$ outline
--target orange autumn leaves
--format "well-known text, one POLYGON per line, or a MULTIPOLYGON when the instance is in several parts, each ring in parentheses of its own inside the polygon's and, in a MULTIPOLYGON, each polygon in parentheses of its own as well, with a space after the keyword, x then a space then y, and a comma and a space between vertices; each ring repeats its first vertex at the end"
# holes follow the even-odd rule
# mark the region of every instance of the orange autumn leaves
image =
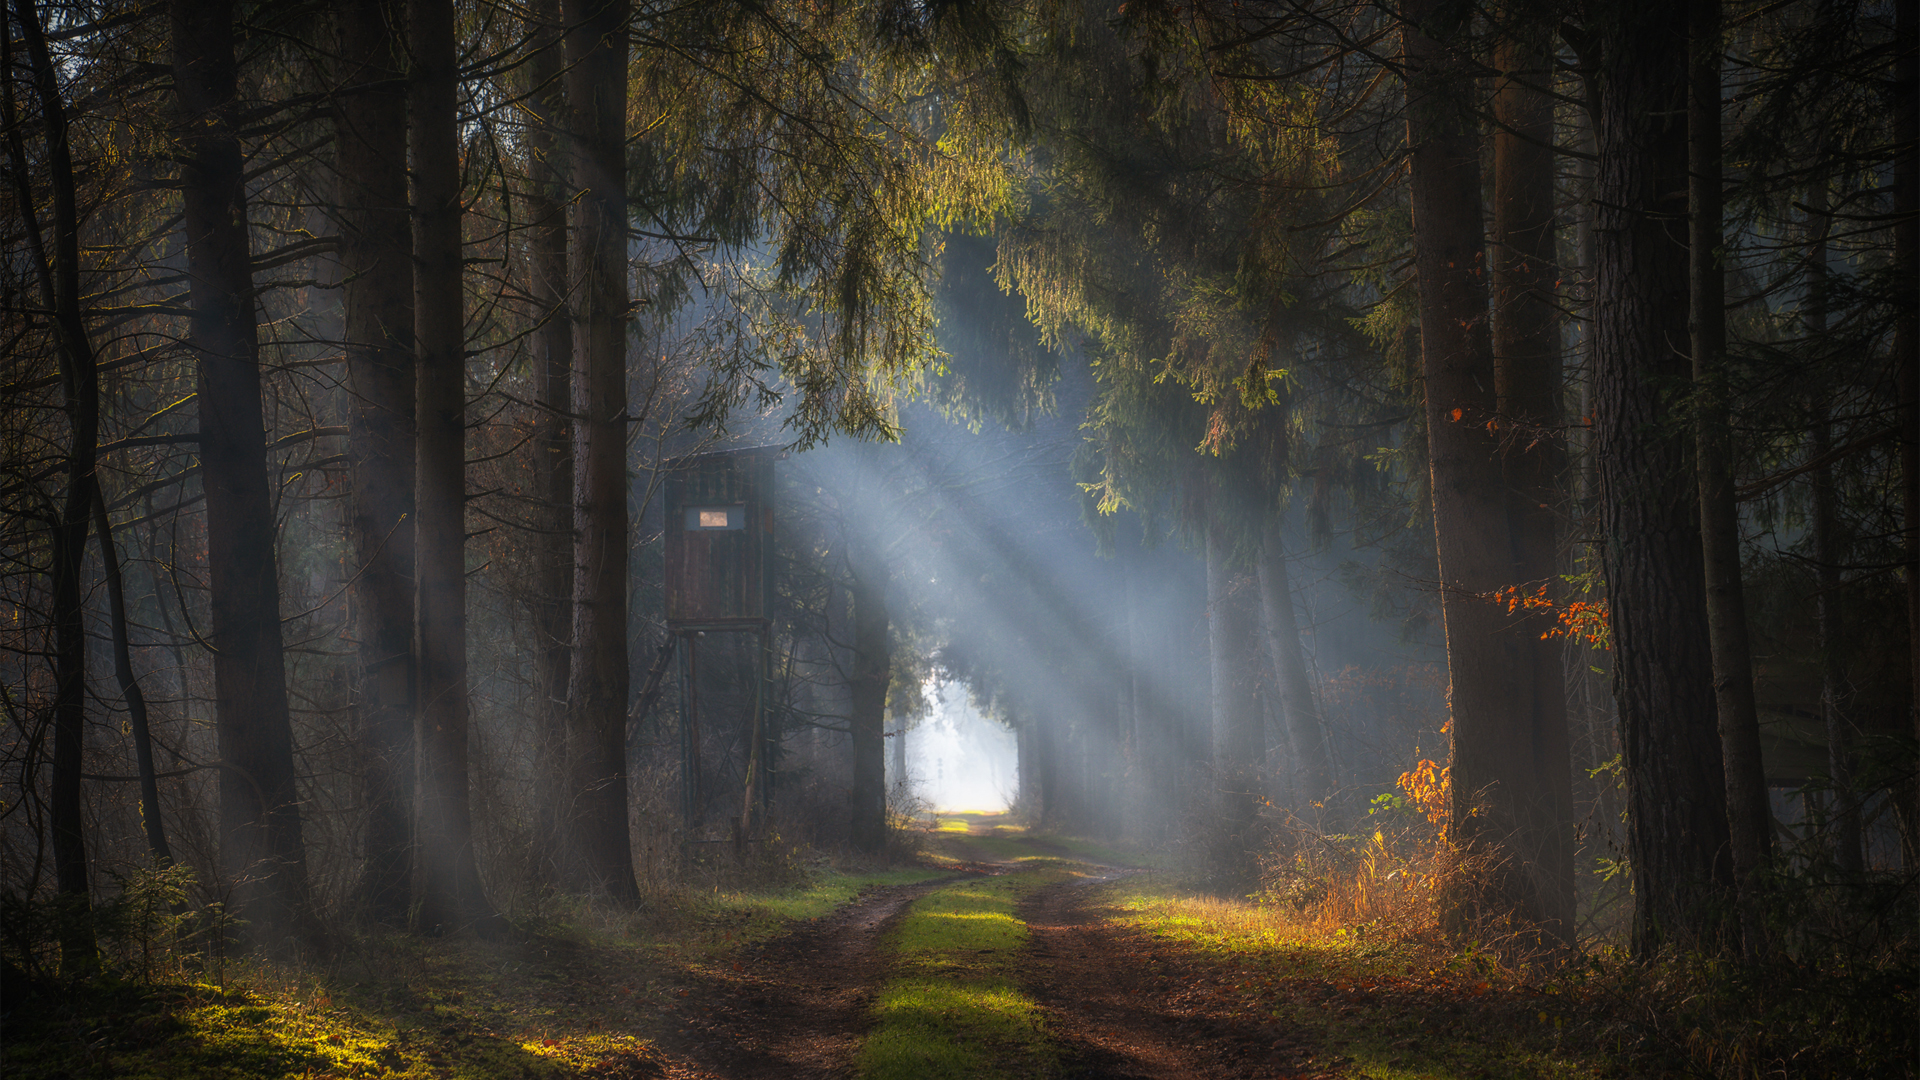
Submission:
POLYGON ((1485 597, 1495 603, 1506 603, 1509 615, 1523 611, 1551 613, 1558 623, 1541 634, 1542 639, 1565 637, 1584 641, 1593 648, 1606 649, 1610 647, 1610 614, 1606 600, 1558 602, 1547 595, 1547 585, 1542 584, 1535 592, 1525 592, 1521 586, 1508 586, 1485 597))
MULTIPOLYGON (((1548 596, 1548 586, 1543 584, 1530 592, 1522 586, 1510 586, 1480 597, 1495 603, 1505 603, 1509 615, 1524 612, 1543 612, 1552 614, 1556 623, 1541 634, 1542 639, 1564 637, 1584 641, 1593 648, 1605 649, 1610 646, 1610 613, 1605 600, 1559 602, 1548 596)), ((1408 802, 1445 833, 1451 818, 1449 767, 1424 759, 1408 771, 1399 775, 1397 785, 1408 802)))
POLYGON ((1430 823, 1441 826, 1443 833, 1450 817, 1450 799, 1449 766, 1441 766, 1430 760, 1423 759, 1411 770, 1400 775, 1397 782, 1407 801, 1425 815, 1430 823))

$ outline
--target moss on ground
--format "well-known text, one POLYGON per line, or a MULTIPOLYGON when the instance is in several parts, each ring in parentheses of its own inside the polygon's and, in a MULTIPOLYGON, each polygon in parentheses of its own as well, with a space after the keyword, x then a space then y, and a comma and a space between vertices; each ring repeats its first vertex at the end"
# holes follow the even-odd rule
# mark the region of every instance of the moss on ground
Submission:
POLYGON ((234 1080, 286 1077, 369 1077, 395 1080, 520 1078, 542 1080, 575 1076, 579 1068, 643 1051, 644 1044, 632 1036, 603 1035, 589 1041, 530 1039, 476 1028, 454 1013, 389 1015, 333 1000, 329 993, 311 988, 300 998, 266 988, 183 983, 146 986, 98 985, 38 1004, 9 1025, 4 1067, 9 1077, 234 1080))
POLYGON ((801 921, 825 916, 867 889, 926 880, 940 871, 909 869, 866 873, 817 872, 799 887, 773 890, 652 895, 638 911, 578 907, 548 912, 537 933, 520 942, 430 941, 389 931, 356 936, 325 970, 228 961, 224 987, 188 980, 143 984, 103 981, 9 1004, 0 1067, 9 1080, 257 1080, 327 1077, 379 1080, 546 1080, 657 1075, 651 1039, 659 1034, 669 1006, 741 945, 775 936, 801 921))

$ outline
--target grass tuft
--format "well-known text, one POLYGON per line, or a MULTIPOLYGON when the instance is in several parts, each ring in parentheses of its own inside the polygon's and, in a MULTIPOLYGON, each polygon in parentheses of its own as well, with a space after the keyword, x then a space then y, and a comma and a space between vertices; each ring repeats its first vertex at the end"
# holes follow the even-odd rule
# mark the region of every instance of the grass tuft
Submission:
MULTIPOLYGON (((882 945, 896 956, 896 975, 883 987, 875 1006, 876 1026, 863 1045, 857 1068, 865 1080, 943 1080, 986 1076, 1021 1077, 1047 1075, 1058 1065, 1058 1054, 1047 1038, 1038 1005, 1016 985, 1016 961, 1028 938, 1028 928, 1016 912, 1021 899, 1035 889, 1076 873, 1070 864, 1051 857, 1025 857, 1006 875, 957 882, 915 901, 882 945)), ((972 836, 969 847, 995 838, 972 836)))

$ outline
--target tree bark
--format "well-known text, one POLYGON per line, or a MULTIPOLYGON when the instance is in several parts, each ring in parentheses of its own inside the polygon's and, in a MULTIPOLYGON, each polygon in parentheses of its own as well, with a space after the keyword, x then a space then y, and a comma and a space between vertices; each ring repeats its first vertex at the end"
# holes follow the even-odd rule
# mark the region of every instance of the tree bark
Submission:
POLYGON ((354 892, 371 917, 387 922, 401 922, 408 911, 413 803, 414 568, 415 402, 413 272, 408 213, 404 6, 403 0, 352 0, 339 11, 342 66, 335 115, 346 365, 349 386, 348 445, 353 470, 348 515, 356 572, 350 588, 359 667, 355 700, 366 811, 364 866, 354 892))
POLYGON ((469 791, 464 522, 465 347, 462 260, 462 207, 457 134, 457 79, 452 0, 408 0, 412 69, 408 87, 412 179, 417 430, 415 442, 416 495, 415 652, 417 659, 415 870, 417 927, 432 935, 472 930, 485 934, 496 932, 498 919, 484 895, 475 860, 469 791))
POLYGON ((1732 886, 1725 779, 1714 698, 1697 489, 1685 416, 1689 369, 1686 214, 1686 39, 1684 14, 1653 0, 1635 0, 1597 22, 1602 69, 1594 76, 1599 163, 1594 194, 1596 285, 1593 319, 1594 452, 1598 462, 1600 534, 1611 606, 1615 693, 1620 719, 1635 908, 1632 942, 1635 954, 1646 957, 1666 946, 1713 948, 1722 943, 1732 886))
POLYGON ((1296 618, 1286 554, 1282 548, 1277 521, 1269 523, 1263 542, 1259 579, 1268 645, 1289 742, 1296 758, 1302 816, 1311 819, 1323 812, 1332 790, 1322 729, 1296 618))
MULTIPOLYGON (((1490 333, 1478 136, 1466 98, 1473 84, 1464 28, 1442 21, 1443 5, 1420 0, 1407 4, 1408 133, 1433 510, 1450 681, 1453 837, 1487 867, 1451 891, 1449 920, 1460 933, 1485 923, 1510 924, 1558 946, 1571 940, 1570 795, 1560 798, 1560 783, 1570 783, 1563 714, 1546 701, 1560 688, 1556 678, 1543 687, 1537 632, 1490 598, 1504 588, 1524 585, 1538 565, 1539 521, 1513 519, 1502 447, 1498 377, 1490 333)), ((1530 415, 1551 397, 1551 376, 1540 377, 1541 356, 1508 356, 1508 395, 1530 415)), ((1514 195, 1515 243, 1551 244, 1530 193, 1514 195)), ((1550 466, 1523 453, 1511 465, 1530 493, 1550 482, 1550 466)), ((1515 311, 1516 350, 1540 348, 1529 305, 1515 311)), ((1531 274, 1514 282, 1516 292, 1532 287, 1531 274)))
POLYGON ((314 933, 308 903, 305 854, 293 755, 275 565, 275 525, 269 493, 243 157, 235 129, 237 71, 231 0, 174 0, 172 7, 173 71, 180 108, 178 137, 191 312, 187 336, 198 361, 199 448, 205 497, 211 645, 214 651, 215 709, 219 755, 223 866, 237 911, 248 921, 246 936, 257 944, 279 950, 293 933, 314 933))
POLYGON ((890 582, 887 568, 870 546, 855 540, 851 587, 854 653, 849 688, 849 725, 853 756, 849 831, 855 848, 863 852, 878 852, 885 842, 884 715, 891 674, 890 632, 887 596, 890 582))
POLYGON ((50 548, 55 688, 52 710, 54 745, 49 790, 49 819, 59 901, 63 911, 59 933, 64 972, 92 971, 98 964, 90 900, 90 873, 86 850, 82 799, 87 651, 81 578, 92 508, 98 497, 97 460, 99 409, 96 357, 83 320, 79 263, 77 192, 64 107, 53 62, 38 15, 30 0, 15 0, 15 10, 27 49, 47 140, 54 218, 51 251, 41 231, 27 184, 28 171, 9 86, 7 123, 22 211, 46 303, 54 312, 60 374, 70 433, 66 464, 68 481, 59 519, 53 523, 50 548))
POLYGON ((573 316, 574 512, 573 655, 570 666, 568 754, 578 815, 573 824, 574 848, 591 884, 622 900, 637 899, 628 829, 625 735, 629 692, 627 587, 628 537, 626 454, 627 410, 625 352, 628 309, 625 126, 627 75, 626 3, 621 0, 567 0, 563 3, 572 171, 576 191, 569 277, 577 284, 573 316))
MULTIPOLYGON (((549 859, 564 859, 567 826, 567 700, 572 642, 573 536, 572 322, 567 310, 566 168, 559 133, 565 121, 564 72, 559 0, 539 0, 532 10, 529 106, 534 118, 527 131, 530 183, 525 199, 531 229, 529 285, 539 323, 532 332, 537 412, 532 450, 533 489, 541 531, 530 539, 534 547, 533 630, 537 650, 534 713, 537 830, 549 859)), ((566 876, 557 862, 542 868, 556 882, 566 876)))

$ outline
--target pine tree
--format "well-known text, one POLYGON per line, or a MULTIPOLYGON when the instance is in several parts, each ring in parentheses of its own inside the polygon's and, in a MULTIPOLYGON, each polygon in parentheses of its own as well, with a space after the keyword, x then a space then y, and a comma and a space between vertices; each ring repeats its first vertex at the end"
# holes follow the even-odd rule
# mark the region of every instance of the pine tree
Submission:
POLYGON ((409 906, 414 777, 413 741, 415 514, 415 387, 412 247, 408 217, 404 5, 398 0, 355 0, 337 13, 341 54, 348 59, 337 76, 335 139, 343 282, 345 357, 351 396, 348 412, 349 449, 354 465, 349 518, 356 572, 352 581, 359 684, 356 706, 366 796, 365 867, 356 891, 374 918, 403 921, 409 906))
POLYGON ((469 720, 465 532, 466 480, 466 351, 462 240, 462 198, 458 156, 455 12, 451 0, 408 0, 409 43, 413 60, 408 89, 414 271, 413 294, 417 418, 415 440, 415 639, 419 666, 416 713, 415 918, 425 933, 499 932, 499 920, 484 893, 475 857, 469 789, 469 720))
POLYGON ((1621 726, 1635 905, 1633 948, 1643 956, 1667 946, 1716 948, 1724 936, 1720 918, 1732 886, 1723 766, 1714 703, 1697 494, 1685 415, 1688 347, 1685 232, 1687 51, 1685 21, 1669 8, 1642 2, 1609 9, 1591 28, 1598 71, 1590 75, 1599 161, 1593 201, 1596 208, 1593 322, 1594 451, 1598 464, 1601 536, 1611 610, 1616 702, 1621 726))
POLYGON ((215 707, 220 759, 221 862, 253 942, 276 950, 313 933, 308 904, 305 845, 294 761, 275 563, 275 526, 269 495, 261 395, 262 385, 242 151, 237 137, 234 6, 225 0, 176 0, 171 6, 174 81, 179 107, 183 215, 191 309, 188 338, 196 359, 201 475, 206 496, 207 552, 211 614, 208 639, 214 651, 215 707))
POLYGON ((577 816, 568 826, 587 883, 627 902, 637 897, 628 838, 625 736, 629 685, 627 635, 628 500, 626 479, 628 286, 626 171, 627 94, 626 3, 615 0, 563 3, 572 178, 577 194, 572 211, 569 271, 574 284, 572 397, 574 482, 573 655, 569 661, 568 759, 577 816))

